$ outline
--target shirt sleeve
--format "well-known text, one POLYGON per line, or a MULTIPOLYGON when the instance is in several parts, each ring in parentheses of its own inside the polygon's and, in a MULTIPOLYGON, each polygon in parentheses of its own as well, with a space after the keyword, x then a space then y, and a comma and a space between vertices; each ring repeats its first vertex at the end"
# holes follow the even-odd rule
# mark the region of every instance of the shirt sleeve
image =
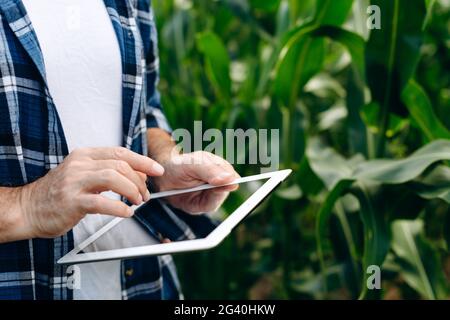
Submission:
POLYGON ((159 80, 159 63, 158 42, 157 33, 151 1, 147 0, 138 0, 136 10, 137 22, 142 39, 144 48, 146 68, 145 69, 145 86, 147 101, 145 108, 147 128, 160 128, 170 133, 172 130, 164 113, 159 92, 157 88, 159 80))

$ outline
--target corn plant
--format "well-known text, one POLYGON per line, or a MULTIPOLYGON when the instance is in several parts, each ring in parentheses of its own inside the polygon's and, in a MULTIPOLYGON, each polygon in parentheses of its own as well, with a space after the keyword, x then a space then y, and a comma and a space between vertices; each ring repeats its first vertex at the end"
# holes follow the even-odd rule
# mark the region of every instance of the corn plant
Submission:
MULTIPOLYGON (((176 257, 187 298, 307 298, 372 299, 413 298, 441 299, 450 297, 448 281, 450 273, 450 141, 449 10, 449 0, 220 0, 153 0, 160 35, 161 77, 160 87, 166 112, 173 126, 192 129, 194 121, 202 119, 204 128, 272 128, 281 130, 281 168, 293 168, 295 175, 242 226, 216 250, 176 257), (371 290, 368 286, 371 265, 381 267, 381 289, 371 290), (379 27, 375 20, 378 9, 380 14, 379 27)), ((256 173, 255 165, 237 165, 240 175, 256 173)), ((243 196, 238 194, 233 201, 241 201, 243 196)))

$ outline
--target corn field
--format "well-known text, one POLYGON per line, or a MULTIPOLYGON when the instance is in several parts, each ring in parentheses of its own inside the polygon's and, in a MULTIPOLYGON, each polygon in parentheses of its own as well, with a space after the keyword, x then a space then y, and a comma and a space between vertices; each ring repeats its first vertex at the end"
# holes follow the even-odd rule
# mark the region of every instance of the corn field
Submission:
MULTIPOLYGON (((152 0, 158 25, 161 72, 160 89, 165 110, 173 128, 193 129, 194 120, 202 120, 204 128, 280 129, 280 167, 295 170, 288 181, 219 247, 211 251, 175 256, 186 298, 255 299, 445 299, 450 298, 450 44, 450 0, 152 0), (372 291, 367 287, 370 266, 381 267, 381 289, 372 291), (370 8, 379 8, 380 19, 378 29, 375 21, 370 8)), ((241 176, 259 173, 257 165, 236 165, 241 176)))

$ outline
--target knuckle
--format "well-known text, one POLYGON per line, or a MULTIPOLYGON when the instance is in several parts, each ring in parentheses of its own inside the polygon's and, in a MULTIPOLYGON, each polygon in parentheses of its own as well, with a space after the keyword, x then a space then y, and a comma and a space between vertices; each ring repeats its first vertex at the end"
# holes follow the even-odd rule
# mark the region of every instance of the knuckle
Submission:
POLYGON ((99 210, 100 206, 100 199, 97 197, 90 197, 89 200, 86 200, 86 209, 92 211, 99 210))
POLYGON ((133 185, 131 193, 132 193, 132 195, 136 200, 139 199, 140 195, 140 192, 137 186, 135 185, 133 185))
POLYGON ((112 169, 105 169, 100 172, 100 177, 103 181, 108 182, 112 180, 116 177, 116 171, 112 169))
POLYGON ((139 178, 143 184, 146 184, 147 179, 147 175, 144 173, 137 172, 139 178))
POLYGON ((127 149, 123 147, 115 147, 113 150, 114 157, 117 159, 121 159, 122 158, 126 155, 127 151, 127 149))
POLYGON ((129 171, 129 167, 128 163, 122 160, 117 160, 116 165, 116 170, 121 173, 124 174, 128 172, 129 171))
POLYGON ((128 190, 128 194, 124 196, 130 200, 130 201, 135 202, 139 202, 140 199, 141 201, 141 196, 139 191, 137 187, 135 185, 128 190))

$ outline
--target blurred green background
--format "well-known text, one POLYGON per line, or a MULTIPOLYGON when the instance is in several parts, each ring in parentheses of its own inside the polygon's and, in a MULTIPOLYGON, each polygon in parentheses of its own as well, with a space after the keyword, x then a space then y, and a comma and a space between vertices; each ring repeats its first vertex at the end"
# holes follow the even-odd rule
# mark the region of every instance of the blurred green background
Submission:
MULTIPOLYGON (((192 128, 195 120, 203 120, 203 128, 279 128, 281 133, 281 168, 295 169, 289 181, 219 247, 207 252, 176 256, 176 260, 186 298, 255 299, 449 299, 450 259, 450 130, 450 0, 436 0, 153 0, 160 41, 161 77, 160 88, 166 113, 173 128, 192 128), (367 290, 367 267, 378 264, 382 270, 381 290, 367 290), (371 4, 380 7, 381 29, 369 30, 367 9, 371 4)), ((238 164, 237 171, 242 175, 259 173, 259 166, 238 164)), ((242 199, 243 193, 232 196, 231 202, 242 199)))

